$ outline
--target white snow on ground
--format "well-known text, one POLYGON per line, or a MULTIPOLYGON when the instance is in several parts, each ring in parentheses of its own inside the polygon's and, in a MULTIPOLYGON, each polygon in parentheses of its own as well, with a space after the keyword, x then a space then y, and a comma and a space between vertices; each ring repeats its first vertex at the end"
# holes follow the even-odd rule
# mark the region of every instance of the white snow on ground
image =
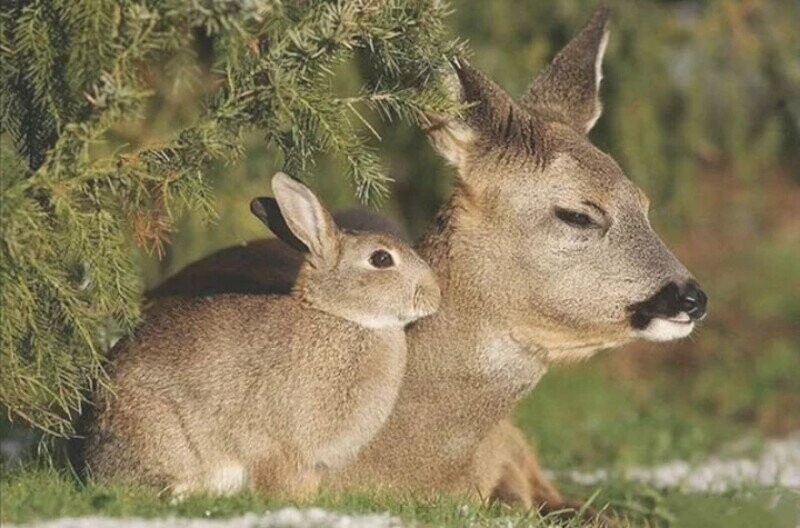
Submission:
POLYGON ((355 515, 347 515, 330 512, 317 508, 300 509, 292 508, 286 508, 273 512, 260 515, 250 514, 240 517, 216 520, 204 519, 182 519, 178 518, 162 519, 119 519, 95 517, 73 518, 66 518, 29 524, 25 527, 48 528, 399 528, 403 526, 402 521, 387 514, 355 515))
MULTIPOLYGON (((713 457, 700 464, 693 465, 681 460, 677 460, 653 467, 634 467, 622 472, 627 479, 649 484, 659 488, 676 488, 685 492, 702 492, 719 493, 744 486, 776 486, 800 490, 800 434, 789 438, 770 442, 756 459, 713 457)), ((556 474, 584 485, 593 485, 609 480, 612 475, 609 471, 603 469, 589 472, 571 471, 556 474)))

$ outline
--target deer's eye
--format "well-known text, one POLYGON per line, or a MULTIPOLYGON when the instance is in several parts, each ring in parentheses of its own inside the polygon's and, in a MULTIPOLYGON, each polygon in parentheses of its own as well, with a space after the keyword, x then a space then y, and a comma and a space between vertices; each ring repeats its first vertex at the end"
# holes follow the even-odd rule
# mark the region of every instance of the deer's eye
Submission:
POLYGON ((394 261, 391 255, 387 250, 380 249, 373 252, 370 256, 369 261, 372 266, 379 269, 383 269, 388 268, 394 265, 394 261))
POLYGON ((578 228, 590 228, 597 227, 596 223, 589 215, 579 212, 556 207, 555 214, 558 219, 571 226, 578 228))

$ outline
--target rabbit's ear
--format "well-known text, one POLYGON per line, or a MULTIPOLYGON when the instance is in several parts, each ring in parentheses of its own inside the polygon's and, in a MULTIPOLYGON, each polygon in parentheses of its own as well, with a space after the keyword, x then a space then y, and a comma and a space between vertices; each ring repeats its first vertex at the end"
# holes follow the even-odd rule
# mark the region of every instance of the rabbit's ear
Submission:
POLYGON ((290 231, 308 250, 312 256, 329 262, 337 259, 339 247, 339 230, 331 216, 311 190, 300 182, 283 173, 279 172, 272 179, 273 192, 283 220, 290 231))
POLYGON ((276 236, 279 239, 291 247, 301 252, 307 252, 308 249, 304 243, 294 235, 288 226, 275 199, 271 197, 257 197, 252 200, 250 206, 251 212, 263 222, 276 236))

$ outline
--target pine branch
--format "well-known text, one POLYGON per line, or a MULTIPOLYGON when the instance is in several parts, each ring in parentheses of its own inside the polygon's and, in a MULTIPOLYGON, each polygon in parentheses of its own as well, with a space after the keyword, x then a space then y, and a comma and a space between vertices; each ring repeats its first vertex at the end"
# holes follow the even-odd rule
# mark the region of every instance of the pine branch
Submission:
POLYGON ((168 0, 160 3, 137 0, 35 0, 0 13, 0 77, 3 89, 1 142, 3 158, 0 260, 2 331, 0 401, 12 415, 56 435, 70 432, 70 417, 81 408, 86 387, 106 384, 102 357, 112 342, 138 324, 140 285, 131 243, 162 253, 183 211, 190 209, 213 217, 212 188, 206 174, 212 163, 236 163, 243 153, 243 133, 255 129, 282 151, 286 169, 298 175, 308 174, 319 156, 331 154, 343 161, 357 197, 365 203, 385 197, 389 180, 372 144, 378 137, 365 110, 387 119, 415 121, 426 112, 444 113, 456 110, 434 78, 453 48, 443 27, 446 5, 431 0, 320 0, 312 2, 282 2, 278 0, 168 0), (154 138, 120 140, 120 132, 147 122, 152 107, 165 98, 198 100, 189 117, 154 138), (336 94, 335 81, 337 74, 365 56, 374 66, 359 94, 336 94))

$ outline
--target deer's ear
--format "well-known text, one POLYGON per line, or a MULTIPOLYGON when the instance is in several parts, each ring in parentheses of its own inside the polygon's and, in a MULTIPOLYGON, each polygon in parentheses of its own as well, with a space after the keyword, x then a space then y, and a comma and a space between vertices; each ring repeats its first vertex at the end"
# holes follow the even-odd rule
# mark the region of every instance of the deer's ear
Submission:
POLYGON ((599 99, 599 91, 602 78, 602 62, 609 34, 608 27, 609 9, 601 7, 595 11, 581 30, 555 57, 552 61, 535 79, 521 100, 521 105, 532 113, 563 122, 584 133, 588 133, 593 127, 602 112, 602 106, 599 99))
POLYGON ((436 149, 452 164, 459 168, 463 167, 470 152, 478 141, 485 140, 511 141, 526 140, 520 125, 530 120, 519 120, 517 117, 525 113, 502 88, 480 71, 461 58, 453 62, 453 70, 445 80, 455 102, 464 108, 459 116, 427 116, 429 122, 425 130, 436 149))

